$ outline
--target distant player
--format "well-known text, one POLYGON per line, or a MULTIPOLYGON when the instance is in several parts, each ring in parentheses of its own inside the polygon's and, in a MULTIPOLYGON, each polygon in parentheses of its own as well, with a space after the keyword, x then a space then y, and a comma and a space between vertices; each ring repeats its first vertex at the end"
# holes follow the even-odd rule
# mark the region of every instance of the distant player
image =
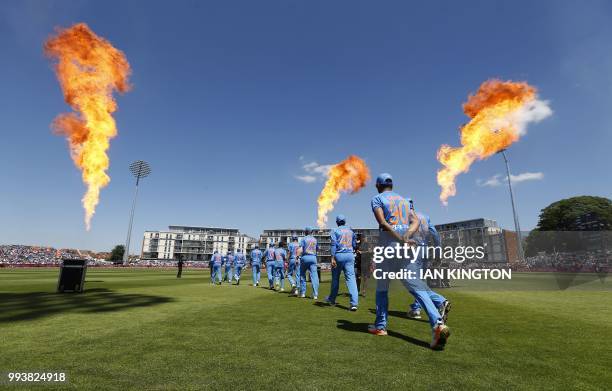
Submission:
POLYGON ((287 251, 283 248, 284 244, 283 242, 279 242, 277 247, 275 249, 275 265, 274 274, 275 282, 278 281, 278 285, 280 289, 280 292, 284 292, 285 278, 285 262, 287 259, 287 251))
MULTIPOLYGON (((416 261, 421 269, 427 269, 428 265, 427 253, 425 249, 429 242, 429 238, 433 242, 434 246, 440 246, 441 243, 439 234, 430 220, 428 216, 420 212, 416 212, 417 217, 420 221, 419 228, 412 237, 417 243, 418 246, 423 246, 424 250, 419 254, 423 255, 416 261)), ((430 298, 436 306, 445 324, 447 323, 448 314, 451 306, 449 301, 447 300, 441 295, 431 290, 430 298)), ((410 318, 421 319, 421 306, 416 298, 406 315, 410 318)), ((413 203, 411 201, 410 204, 411 208, 414 209, 413 203)))
POLYGON ((318 295, 319 281, 317 273, 317 254, 318 246, 316 238, 312 236, 313 228, 307 226, 305 230, 306 235, 299 243, 298 253, 297 254, 300 258, 300 276, 299 297, 305 298, 306 290, 306 272, 309 271, 312 287, 313 299, 318 300, 318 295))
MULTIPOLYGON (((381 232, 379 245, 394 247, 398 243, 417 244, 412 237, 419 228, 420 221, 406 199, 393 191, 393 181, 391 176, 385 173, 378 176, 376 186, 379 194, 373 197, 371 204, 372 209, 381 232)), ((445 324, 430 296, 431 291, 424 282, 418 278, 420 266, 407 259, 399 259, 392 257, 385 257, 385 260, 376 267, 376 272, 380 272, 379 276, 385 271, 396 272, 402 270, 411 271, 416 274, 416 278, 401 280, 404 285, 417 300, 427 312, 432 330, 432 341, 430 345, 432 349, 443 349, 450 334, 450 330, 445 324)), ((379 277, 377 281, 376 300, 376 319, 375 324, 368 327, 369 332, 376 335, 387 335, 388 297, 389 279, 379 277)))
POLYGON ((221 272, 223 260, 223 257, 215 250, 211 258, 212 270, 212 277, 213 281, 217 279, 217 284, 220 285, 222 279, 221 272))
POLYGON ((258 245, 255 245, 253 250, 252 250, 250 255, 251 259, 251 264, 253 283, 255 287, 259 286, 260 277, 261 261, 263 255, 258 245))
POLYGON ((240 249, 237 249, 235 254, 234 255, 235 262, 234 265, 234 276, 236 281, 236 285, 240 285, 240 281, 241 273, 243 268, 246 264, 246 258, 245 256, 240 249))
POLYGON ((292 294, 298 295, 298 287, 300 272, 299 267, 299 263, 297 253, 299 246, 298 239, 296 235, 292 235, 291 241, 288 245, 288 255, 289 259, 287 277, 291 285, 292 294))
POLYGON ((226 256, 225 261, 225 272, 224 281, 226 281, 231 284, 232 282, 232 269, 234 262, 234 255, 233 255, 230 250, 226 256))
POLYGON ((334 306, 338 294, 340 273, 344 273, 345 280, 350 296, 350 311, 356 311, 358 304, 358 291, 355 276, 354 263, 355 261, 356 237, 352 229, 346 226, 346 218, 343 214, 336 217, 337 228, 332 230, 330 235, 331 241, 331 261, 332 271, 331 290, 329 295, 325 301, 334 306))
POLYGON ((269 283, 269 287, 272 291, 274 288, 274 276, 275 258, 275 254, 274 243, 270 243, 264 254, 266 271, 269 283))
POLYGON ((182 277, 183 265, 183 260, 181 259, 179 259, 177 265, 177 278, 181 278, 182 277))

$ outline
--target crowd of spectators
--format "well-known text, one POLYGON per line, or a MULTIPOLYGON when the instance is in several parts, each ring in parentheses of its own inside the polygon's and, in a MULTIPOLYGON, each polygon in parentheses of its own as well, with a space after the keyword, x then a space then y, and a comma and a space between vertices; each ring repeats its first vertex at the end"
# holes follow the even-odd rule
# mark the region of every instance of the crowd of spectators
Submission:
POLYGON ((63 259, 86 259, 89 265, 93 266, 107 264, 108 262, 103 259, 95 258, 88 252, 83 252, 73 249, 58 249, 50 247, 19 245, 0 245, 0 267, 9 267, 30 266, 34 267, 59 266, 63 259))
MULTIPOLYGON (((604 272, 610 270, 610 261, 612 257, 610 253, 594 252, 584 252, 541 254, 532 257, 528 257, 523 261, 517 261, 509 263, 469 262, 445 262, 441 265, 434 261, 432 266, 468 269, 476 269, 509 268, 515 271, 557 271, 580 272, 604 272)), ((59 266, 63 259, 86 259, 89 266, 122 267, 122 264, 115 265, 114 263, 99 257, 94 253, 72 249, 58 249, 50 247, 19 245, 0 245, 0 267, 17 267, 30 266, 34 267, 59 266)), ((163 260, 131 259, 128 265, 134 267, 143 267, 152 268, 159 267, 174 268, 177 264, 175 260, 163 260)), ((183 267, 190 268, 208 268, 208 262, 184 261, 183 267)), ((329 269, 329 264, 320 264, 323 270, 329 269)))
POLYGON ((514 269, 521 271, 556 271, 579 272, 600 272, 609 270, 612 257, 610 253, 594 252, 559 252, 550 254, 541 254, 527 258, 523 261, 518 261, 512 264, 514 269))

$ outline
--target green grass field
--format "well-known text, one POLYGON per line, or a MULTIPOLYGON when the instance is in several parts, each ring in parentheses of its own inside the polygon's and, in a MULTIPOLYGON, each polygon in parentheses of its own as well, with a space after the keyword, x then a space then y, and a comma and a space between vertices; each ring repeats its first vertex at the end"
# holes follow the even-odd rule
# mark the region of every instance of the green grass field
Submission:
MULTIPOLYGON (((554 274, 514 274, 511 282, 462 283, 456 288, 440 290, 454 305, 448 322, 453 334, 444 352, 429 350, 430 330, 426 321, 409 320, 403 316, 411 299, 399 284, 393 286, 390 299, 391 316, 387 338, 367 334, 367 324, 373 322, 374 296, 371 289, 355 314, 346 310, 348 298, 342 295, 337 301, 344 306, 329 307, 250 285, 250 274, 244 276, 242 286, 211 286, 207 270, 186 270, 182 279, 176 280, 174 270, 88 269, 85 294, 55 294, 58 269, 0 269, 0 371, 66 371, 69 379, 68 389, 249 389, 286 390, 377 389, 609 389, 612 379, 610 368, 612 361, 612 283, 587 275, 578 277, 569 289, 557 290, 554 274)), ((329 275, 321 286, 320 299, 329 292, 329 275)), ((10 386, 6 389, 22 389, 29 386, 10 386)))

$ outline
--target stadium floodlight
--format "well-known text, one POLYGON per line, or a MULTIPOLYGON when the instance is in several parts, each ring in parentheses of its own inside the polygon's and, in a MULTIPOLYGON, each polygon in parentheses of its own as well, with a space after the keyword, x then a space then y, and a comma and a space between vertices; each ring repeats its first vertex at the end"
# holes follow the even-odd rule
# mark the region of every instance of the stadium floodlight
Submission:
POLYGON ((123 263, 125 266, 128 262, 130 243, 133 220, 137 196, 138 194, 138 188, 140 179, 146 177, 151 173, 151 169, 150 164, 142 160, 137 160, 130 164, 129 169, 136 179, 136 186, 129 221, 127 236, 124 252, 123 259, 123 263))
POLYGON ((517 248, 519 260, 524 260, 524 255, 522 243, 522 237, 518 215, 516 210, 513 192, 511 180, 511 176, 507 157, 505 153, 505 148, 498 152, 502 155, 505 163, 510 196, 514 221, 515 229, 517 236, 517 248))

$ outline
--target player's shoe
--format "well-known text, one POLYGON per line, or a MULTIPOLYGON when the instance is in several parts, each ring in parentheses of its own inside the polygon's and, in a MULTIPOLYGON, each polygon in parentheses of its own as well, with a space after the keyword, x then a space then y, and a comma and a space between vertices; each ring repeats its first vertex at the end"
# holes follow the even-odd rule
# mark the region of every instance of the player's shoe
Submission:
POLYGON ((445 346, 450 335, 450 329, 443 323, 439 323, 432 329, 432 341, 430 347, 434 350, 443 350, 445 346))
POLYGON ((380 329, 375 326, 376 325, 370 324, 372 325, 368 325, 368 333, 379 336, 387 336, 388 334, 386 330, 387 329, 380 329))
POLYGON ((313 300, 318 300, 318 296, 313 296, 313 300))
POLYGON ((446 324, 447 322, 448 317, 448 313, 450 312, 451 307, 451 303, 447 300, 446 299, 438 308, 438 310, 442 319, 443 323, 446 324))
POLYGON ((407 313, 407 317, 413 319, 421 319, 421 315, 420 310, 409 310, 407 313))
POLYGON ((282 289, 281 287, 280 292, 284 292, 285 291, 283 287, 282 289))
POLYGON ((357 306, 351 306, 349 310, 352 312, 358 311, 356 310, 358 309, 357 306))
POLYGON ((299 298, 305 298, 306 297, 305 294, 301 294, 300 293, 299 298))
POLYGON ((328 297, 324 299, 324 303, 325 303, 331 306, 335 306, 337 302, 331 301, 329 297, 328 297))

